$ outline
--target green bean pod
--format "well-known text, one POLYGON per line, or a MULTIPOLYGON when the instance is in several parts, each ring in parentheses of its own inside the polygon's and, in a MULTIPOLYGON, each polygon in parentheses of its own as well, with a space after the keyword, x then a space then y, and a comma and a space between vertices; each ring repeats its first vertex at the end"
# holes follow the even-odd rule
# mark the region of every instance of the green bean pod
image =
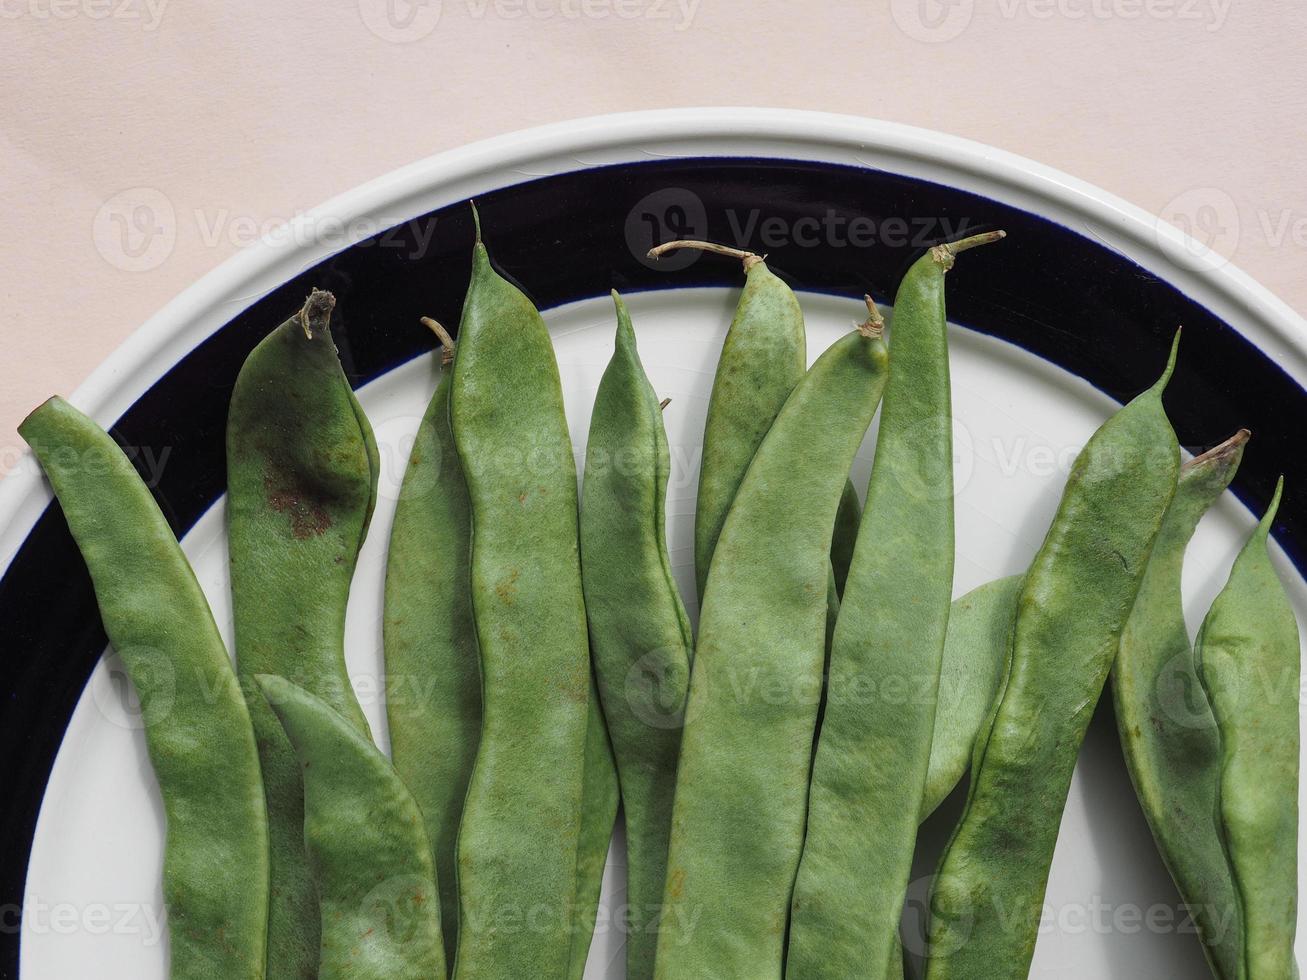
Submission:
POLYGON ((556 362, 547 327, 527 297, 494 271, 479 235, 455 354, 450 401, 451 428, 468 487, 472 519, 471 590, 480 654, 483 699, 481 735, 458 834, 459 941, 454 974, 460 980, 567 976, 571 956, 590 691, 589 649, 579 563, 577 480, 556 362))
POLYGON ((446 963, 453 966, 458 924, 456 841, 463 803, 476 754, 481 724, 481 680, 470 580, 471 518, 466 484, 450 430, 449 403, 453 342, 435 320, 423 320, 441 340, 443 370, 434 394, 419 425, 397 503, 387 559, 383 619, 387 712, 393 763, 421 809, 434 854, 439 890, 446 963))
POLYGON ((958 252, 1002 238, 995 232, 932 248, 907 271, 896 295, 888 343, 892 367, 885 388, 874 462, 863 513, 831 649, 826 704, 812 770, 806 837, 792 901, 787 972, 807 978, 847 978, 867 974, 867 963, 889 963, 895 952, 930 757, 936 699, 951 600, 954 552, 951 407, 944 280, 958 252))
POLYGON ((18 428, 45 470, 89 571, 109 641, 123 662, 140 701, 146 744, 162 797, 167 824, 163 868, 163 893, 168 919, 172 979, 177 980, 263 980, 265 967, 268 902, 268 828, 254 732, 232 665, 204 595, 163 514, 130 461, 100 426, 57 396, 36 409, 18 428))
POLYGON ((1202 516, 1222 495, 1237 471, 1248 435, 1244 430, 1225 443, 1185 464, 1156 542, 1132 612, 1122 635, 1111 677, 1117 726, 1125 761, 1142 808, 1162 856, 1192 914, 1212 970, 1218 980, 1243 980, 1242 939, 1238 900, 1224 842, 1217 805, 1220 777, 1220 740, 1210 706, 1200 684, 1184 616, 1181 581, 1185 550, 1202 516))
POLYGON ((1299 633, 1293 609, 1269 557, 1269 537, 1284 487, 1281 477, 1268 510, 1235 561, 1229 579, 1204 619, 1196 644, 1198 671, 1218 726, 1220 747, 1219 811, 1242 912, 1245 975, 1251 980, 1291 980, 1299 975, 1293 950, 1297 922, 1300 650, 1299 633))
POLYGON ((586 735, 581 821, 576 864, 576 900, 568 977, 572 980, 579 980, 583 977, 593 937, 601 894, 603 874, 612 840, 620 798, 619 780, 614 755, 596 687, 592 677, 586 735))
POLYGON ((258 674, 257 684, 285 731, 300 764, 305 797, 303 839, 321 911, 321 951, 315 975, 324 980, 430 980, 446 975, 435 875, 429 841, 418 805, 391 764, 357 725, 308 692, 280 677, 258 674))
POLYGON ((1011 627, 1023 578, 1018 575, 991 581, 952 601, 941 666, 928 769, 919 820, 929 817, 958 784, 970 764, 975 742, 1004 680, 1011 627))
POLYGON ((666 539, 665 499, 671 463, 660 403, 644 372, 629 313, 615 292, 618 322, 614 353, 598 387, 588 438, 580 524, 582 568, 593 658, 604 712, 616 757, 624 807, 628 860, 627 900, 634 927, 627 938, 627 976, 632 980, 652 978, 658 932, 653 928, 662 902, 683 709, 688 688, 693 646, 692 631, 672 574, 666 539))
POLYGON ((315 289, 302 309, 269 334, 246 358, 232 394, 226 431, 230 560, 237 663, 258 742, 269 817, 271 890, 268 930, 268 976, 274 980, 298 980, 316 975, 320 915, 303 845, 303 792, 298 762, 284 731, 253 683, 255 674, 284 676, 326 701, 366 734, 369 728, 353 691, 344 662, 345 611, 354 570, 375 502, 378 468, 375 443, 341 366, 329 327, 335 298, 315 289))
POLYGON ((747 278, 718 360, 706 419, 696 504, 694 538, 697 596, 701 603, 712 558, 730 508, 751 461, 789 395, 806 372, 806 337, 803 315, 793 291, 769 269, 762 256, 705 242, 677 241, 660 246, 649 253, 653 258, 675 249, 689 247, 742 259, 747 278))
POLYGON ((658 942, 656 978, 674 980, 686 977, 763 980, 781 977, 787 912, 802 845, 812 748, 824 666, 830 543, 836 512, 848 469, 876 410, 889 364, 879 328, 870 324, 832 344, 795 388, 755 456, 722 530, 705 593, 676 785, 662 927, 658 942))
POLYGON ((1023 582, 1012 633, 1007 680, 984 732, 978 736, 966 809, 944 854, 932 894, 928 980, 1025 979, 1033 954, 1050 864, 1079 748, 1109 670, 1177 480, 1180 451, 1162 406, 1162 393, 1175 365, 1175 345, 1162 379, 1110 418, 1094 435, 1074 463, 1053 523, 1023 582))

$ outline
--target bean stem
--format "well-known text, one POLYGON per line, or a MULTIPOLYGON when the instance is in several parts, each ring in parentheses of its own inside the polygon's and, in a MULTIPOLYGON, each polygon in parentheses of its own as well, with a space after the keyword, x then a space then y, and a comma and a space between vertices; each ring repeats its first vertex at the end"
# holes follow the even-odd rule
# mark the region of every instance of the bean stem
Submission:
POLYGON ((300 325, 307 339, 312 340, 315 335, 315 331, 322 332, 328 330, 331 313, 334 309, 336 300, 332 293, 314 288, 311 292, 299 314, 300 325))
POLYGON ((1251 437, 1251 431, 1245 428, 1240 430, 1223 442, 1188 461, 1181 469, 1186 470, 1191 470, 1207 462, 1231 456, 1245 445, 1251 437))
POLYGON ((885 321, 872 297, 868 294, 863 297, 868 309, 868 319, 858 325, 858 330, 863 336, 874 339, 883 336, 885 325, 885 321))
POLYGON ((442 349, 441 362, 442 366, 447 366, 453 362, 455 346, 455 342, 445 328, 433 318, 424 316, 419 318, 421 323, 435 334, 441 345, 442 349))
POLYGON ((1002 230, 995 230, 964 238, 955 242, 941 244, 931 248, 930 253, 935 262, 941 266, 946 272, 953 267, 955 257, 962 252, 1000 240, 1006 237, 1006 232, 1002 230))
POLYGON ((764 261, 766 256, 760 256, 755 253, 712 242, 687 240, 676 240, 659 245, 649 250, 647 254, 649 258, 657 260, 667 253, 685 248, 689 248, 740 259, 746 272, 754 266, 764 261))

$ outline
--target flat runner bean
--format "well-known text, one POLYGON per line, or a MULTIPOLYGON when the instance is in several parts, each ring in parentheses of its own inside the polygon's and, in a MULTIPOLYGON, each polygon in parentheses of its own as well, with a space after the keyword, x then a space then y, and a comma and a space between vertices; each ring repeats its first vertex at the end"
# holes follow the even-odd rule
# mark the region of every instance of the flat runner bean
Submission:
POLYGON ((268 901, 268 827, 254 731, 233 667, 198 582, 158 505, 121 449, 97 424, 57 396, 36 409, 18 428, 43 466, 89 570, 109 641, 123 662, 139 699, 146 744, 163 800, 166 822, 162 890, 168 918, 172 980, 263 980, 265 968, 268 901))
POLYGON ((335 300, 330 293, 314 290, 302 308, 255 347, 241 369, 231 399, 226 433, 230 559, 237 664, 258 742, 269 817, 271 889, 268 929, 268 975, 271 980, 299 980, 316 975, 320 915, 303 845, 303 791, 298 763, 285 733, 253 683, 255 674, 283 675, 326 701, 366 734, 369 728, 354 694, 344 663, 345 612, 352 578, 376 499, 378 465, 375 441, 341 366, 329 327, 335 300))
POLYGON ((1014 623, 1007 681, 985 730, 978 739, 966 809, 942 860, 932 893, 927 980, 1025 979, 1033 955, 1050 864, 1078 752, 1113 659, 1179 474, 1179 448, 1162 406, 1162 393, 1175 365, 1176 344, 1160 381, 1107 420, 1074 462, 1054 521, 1024 580, 1014 623))
POLYGON ((388 722, 393 763, 421 809, 434 855, 439 888, 446 963, 454 963, 458 924, 456 841, 463 803, 476 754, 481 724, 481 680, 470 584, 471 517, 466 484, 449 426, 449 396, 454 343, 436 320, 422 320, 441 340, 442 374, 419 426, 397 503, 387 558, 383 620, 388 722))
POLYGON ((1299 633, 1293 609, 1269 557, 1269 535, 1284 491, 1281 477, 1268 510, 1235 561, 1229 579, 1205 618, 1196 643, 1198 672, 1216 718, 1220 743, 1219 809, 1242 911, 1245 971, 1249 980, 1291 980, 1299 975, 1293 952, 1297 920, 1300 652, 1299 633))
POLYGON ((316 974, 323 980, 430 980, 446 976, 434 866, 423 820, 418 806, 391 764, 359 728, 321 700, 281 677, 259 675, 255 680, 286 732, 300 765, 305 796, 303 838, 321 912, 321 951, 316 974))
POLYGON ((1146 570, 1135 605, 1122 636, 1111 675, 1111 688, 1122 750, 1135 790, 1160 852, 1192 914, 1214 975, 1221 980, 1242 980, 1242 928, 1237 897, 1224 842, 1217 805, 1220 776, 1220 740, 1210 706, 1200 684, 1184 615, 1180 581, 1186 548, 1203 514, 1220 498, 1238 469, 1248 433, 1244 430, 1225 443, 1185 464, 1146 570))
POLYGON ((695 248, 741 259, 747 279, 719 357, 707 413, 695 515, 695 566, 698 597, 701 603, 711 561, 728 512, 747 469, 774 420, 806 369, 806 337, 803 315, 793 291, 769 269, 762 256, 705 242, 676 241, 663 244, 648 253, 653 259, 679 248, 695 248))
POLYGON ((615 292, 618 322, 614 353, 598 387, 588 439, 580 525, 583 580, 596 676, 620 775, 628 857, 627 903, 633 911, 633 930, 627 937, 627 975, 630 980, 649 980, 653 975, 657 931, 648 927, 661 908, 684 703, 688 688, 693 645, 692 631, 672 574, 666 539, 665 499, 670 470, 670 456, 660 403, 641 366, 629 312, 615 292))
POLYGON ((792 393, 751 463, 722 531, 706 587, 678 771, 656 975, 661 980, 767 980, 781 977, 786 920, 803 840, 810 763, 824 665, 830 545, 836 511, 849 467, 879 402, 889 363, 879 329, 870 324, 838 341, 822 355, 792 393))
POLYGON ((831 649, 826 701, 812 769, 806 836, 792 901, 787 972, 798 978, 884 978, 884 963, 900 963, 898 936, 929 765, 937 693, 951 601, 954 551, 952 421, 944 282, 958 253, 1003 238, 1001 230, 932 248, 909 268, 897 292, 889 332, 890 373, 885 388, 872 474, 831 649))
POLYGON ((579 562, 576 472, 553 348, 546 326, 530 300, 494 270, 478 233, 454 362, 450 402, 451 427, 468 486, 472 520, 471 589, 480 653, 483 698, 482 731, 458 835, 459 937, 454 976, 460 980, 565 977, 571 960, 590 691, 589 650, 579 562))

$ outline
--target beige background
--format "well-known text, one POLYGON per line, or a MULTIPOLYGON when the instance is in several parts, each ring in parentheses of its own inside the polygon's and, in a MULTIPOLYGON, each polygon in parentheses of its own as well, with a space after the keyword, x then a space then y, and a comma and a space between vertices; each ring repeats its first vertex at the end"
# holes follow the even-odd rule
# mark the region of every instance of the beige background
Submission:
POLYGON ((1302 312, 1307 312, 1307 157, 1303 154, 1307 114, 1307 5, 1284 0, 585 0, 194 0, 0 0, 0 191, 3 201, 0 332, 7 369, 0 391, 0 472, 11 465, 22 444, 12 430, 24 413, 51 392, 69 392, 151 312, 267 229, 343 190, 418 158, 477 139, 537 124, 596 113, 667 106, 729 104, 798 107, 874 116, 962 135, 1028 156, 1093 182, 1199 234, 1302 312), (139 190, 174 220, 139 257, 115 250, 116 195, 139 190))

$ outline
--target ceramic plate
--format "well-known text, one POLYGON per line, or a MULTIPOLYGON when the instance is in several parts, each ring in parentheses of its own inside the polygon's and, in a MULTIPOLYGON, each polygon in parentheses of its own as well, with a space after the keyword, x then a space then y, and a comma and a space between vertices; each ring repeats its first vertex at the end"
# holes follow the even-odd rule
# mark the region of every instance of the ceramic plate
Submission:
MULTIPOLYGON (((1196 625, 1282 470, 1290 487, 1276 529, 1278 567, 1307 623, 1307 591, 1301 573, 1307 521, 1307 463, 1294 434, 1307 414, 1307 334, 1298 316, 1198 242, 1081 182, 1008 154, 938 134, 859 119, 784 111, 730 109, 659 112, 585 120, 489 141, 421 162, 336 199, 207 276, 145 325, 71 397, 132 451, 189 554, 227 637, 231 637, 223 509, 223 427, 229 393, 245 354, 317 285, 337 293, 336 343, 382 445, 381 503, 361 561, 348 615, 348 663, 376 734, 387 738, 380 684, 380 598, 385 545, 402 465, 438 370, 420 314, 456 325, 470 266, 470 197, 476 197, 494 260, 543 308, 556 344, 576 451, 583 452, 592 398, 612 346, 611 287, 629 296, 646 367, 667 408, 673 459, 668 531, 683 592, 692 597, 692 514, 702 427, 714 364, 742 278, 736 261, 688 254, 652 264, 643 253, 667 237, 706 237, 768 253, 770 265, 802 293, 812 359, 858 318, 864 292, 888 303, 904 269, 928 245, 975 230, 1004 227, 1007 241, 961 258, 950 276, 958 516, 956 593, 1024 568, 1040 543, 1074 454, 1108 413, 1157 377, 1175 327, 1185 326, 1179 368, 1165 400, 1183 446, 1198 452, 1244 426, 1255 433, 1234 489, 1203 524, 1190 554, 1185 590, 1196 625)), ((0 976, 50 980, 79 976, 149 980, 167 976, 159 881, 163 818, 129 684, 106 646, 86 572, 30 456, 0 484, 0 613, 7 654, 0 672, 3 808, 0 896, 6 942, 0 976)), ((1076 772, 1054 863, 1032 976, 1190 978, 1206 974, 1193 926, 1157 856, 1122 764, 1109 707, 1099 707, 1076 772)), ((606 921, 624 902, 621 837, 613 847, 587 978, 622 977, 622 936, 606 921)), ((960 804, 957 793, 925 828, 904 929, 912 952, 930 868, 960 804)), ((870 438, 853 471, 864 488, 871 457, 870 438)))

